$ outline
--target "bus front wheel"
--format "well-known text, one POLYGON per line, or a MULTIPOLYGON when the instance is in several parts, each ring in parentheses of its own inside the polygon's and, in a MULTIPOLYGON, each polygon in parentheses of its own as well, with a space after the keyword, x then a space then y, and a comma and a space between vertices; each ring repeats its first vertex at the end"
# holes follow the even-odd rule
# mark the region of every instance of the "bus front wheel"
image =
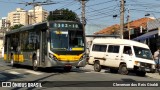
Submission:
POLYGON ((34 56, 33 63, 33 70, 36 71, 38 70, 38 60, 34 58, 37 58, 35 57, 34 56))

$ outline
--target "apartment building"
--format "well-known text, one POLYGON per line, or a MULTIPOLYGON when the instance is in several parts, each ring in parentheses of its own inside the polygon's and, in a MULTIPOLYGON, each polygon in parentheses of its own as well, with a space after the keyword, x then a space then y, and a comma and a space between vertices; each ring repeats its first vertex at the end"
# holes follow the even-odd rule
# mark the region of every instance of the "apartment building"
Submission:
POLYGON ((35 9, 28 10, 28 11, 21 8, 17 8, 16 10, 9 13, 8 12, 8 17, 7 18, 9 22, 10 20, 10 26, 15 26, 13 25, 20 24, 27 25, 41 22, 45 21, 48 15, 48 12, 41 7, 43 6, 36 6, 35 9))
POLYGON ((2 52, 3 45, 4 33, 7 27, 7 17, 2 17, 0 20, 0 52, 2 52))
POLYGON ((7 27, 7 17, 2 17, 0 20, 0 29, 4 28, 2 27, 7 27))
POLYGON ((35 11, 34 11, 34 9, 32 9, 28 11, 28 17, 29 17, 29 24, 39 23, 40 22, 46 21, 48 15, 48 11, 44 10, 42 6, 37 6, 35 7, 35 11), (35 15, 35 18, 34 18, 35 15), (35 12, 35 13, 34 13, 35 12))
POLYGON ((19 24, 28 25, 28 12, 25 10, 21 8, 17 8, 16 10, 9 13, 8 12, 8 17, 7 18, 10 23, 10 26, 15 26, 13 25, 19 24))

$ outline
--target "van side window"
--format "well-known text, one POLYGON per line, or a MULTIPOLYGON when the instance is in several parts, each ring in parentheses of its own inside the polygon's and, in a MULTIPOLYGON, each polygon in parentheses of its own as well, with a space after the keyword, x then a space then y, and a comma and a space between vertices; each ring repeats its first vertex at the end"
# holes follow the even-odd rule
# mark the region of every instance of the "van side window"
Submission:
POLYGON ((94 44, 92 50, 93 51, 107 52, 106 51, 107 45, 98 45, 94 44))
POLYGON ((124 46, 123 53, 126 54, 132 54, 132 50, 130 46, 124 46))
POLYGON ((120 46, 116 45, 109 45, 108 52, 115 53, 119 53, 119 50, 120 46))

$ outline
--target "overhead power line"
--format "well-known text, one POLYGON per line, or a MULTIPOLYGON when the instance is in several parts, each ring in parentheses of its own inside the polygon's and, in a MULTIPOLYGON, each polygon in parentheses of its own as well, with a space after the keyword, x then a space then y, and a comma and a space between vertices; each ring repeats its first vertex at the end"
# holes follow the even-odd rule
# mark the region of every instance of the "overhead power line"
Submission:
POLYGON ((9 3, 18 4, 19 2, 8 1, 4 1, 0 0, 0 2, 5 3, 9 3))
POLYGON ((45 5, 56 4, 56 3, 50 0, 47 0, 43 2, 35 2, 35 0, 31 1, 33 2, 23 2, 25 3, 21 2, 23 3, 17 3, 19 4, 23 4, 27 6, 30 5, 36 6, 41 5, 45 5))
POLYGON ((113 14, 113 12, 118 12, 116 11, 120 9, 109 9, 109 11, 103 12, 98 12, 87 16, 93 17, 101 15, 101 16, 104 15, 113 14))
POLYGON ((98 5, 105 4, 111 2, 115 1, 114 0, 110 0, 110 1, 103 2, 95 4, 93 4, 85 7, 89 7, 98 5))
POLYGON ((29 5, 33 6, 33 15, 34 23, 36 23, 35 10, 36 5, 37 6, 46 5, 57 4, 50 0, 47 0, 43 2, 37 2, 34 0, 31 2, 17 3, 19 4, 23 4, 27 6, 29 5))
POLYGON ((113 5, 112 6, 108 6, 109 7, 101 8, 101 9, 92 9, 92 11, 89 11, 85 13, 99 12, 103 10, 112 10, 108 8, 110 8, 113 7, 113 9, 117 8, 118 7, 113 5), (113 6, 114 6, 114 7, 113 6))
POLYGON ((95 18, 87 19, 87 21, 90 20, 88 21, 99 19, 104 19, 106 17, 112 16, 114 14, 110 14, 108 15, 107 15, 100 17, 95 18))
POLYGON ((143 10, 139 9, 129 9, 131 10, 138 11, 149 12, 156 13, 160 13, 160 12, 156 11, 143 10))

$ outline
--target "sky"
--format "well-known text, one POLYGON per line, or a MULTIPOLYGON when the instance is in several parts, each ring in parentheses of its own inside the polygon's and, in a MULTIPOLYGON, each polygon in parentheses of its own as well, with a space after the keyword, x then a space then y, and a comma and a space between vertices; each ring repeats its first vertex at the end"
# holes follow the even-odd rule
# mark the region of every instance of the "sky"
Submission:
MULTIPOLYGON (((89 24, 94 25, 94 24, 102 26, 109 26, 115 24, 119 24, 120 22, 120 0, 88 0, 86 3, 86 18, 87 24, 89 24), (117 17, 113 19, 113 15, 117 15, 117 17)), ((125 21, 123 22, 126 22, 128 13, 128 9, 130 13, 130 21, 131 21, 145 17, 146 16, 144 15, 149 13, 151 17, 160 18, 160 0, 126 0, 125 7, 125 21)), ((81 6, 80 2, 77 1, 79 0, 50 0, 52 1, 56 3, 57 4, 48 5, 44 5, 43 8, 48 11, 52 11, 56 9, 67 8, 77 13, 78 16, 81 17, 81 6)), ((8 13, 9 12, 14 11, 17 7, 22 8, 26 10, 32 9, 32 6, 28 5, 29 6, 25 6, 25 4, 17 4, 20 3, 32 2, 32 0, 0 0, 0 18, 2 17, 6 17, 8 13)), ((37 2, 45 1, 47 0, 34 0, 37 2)))

